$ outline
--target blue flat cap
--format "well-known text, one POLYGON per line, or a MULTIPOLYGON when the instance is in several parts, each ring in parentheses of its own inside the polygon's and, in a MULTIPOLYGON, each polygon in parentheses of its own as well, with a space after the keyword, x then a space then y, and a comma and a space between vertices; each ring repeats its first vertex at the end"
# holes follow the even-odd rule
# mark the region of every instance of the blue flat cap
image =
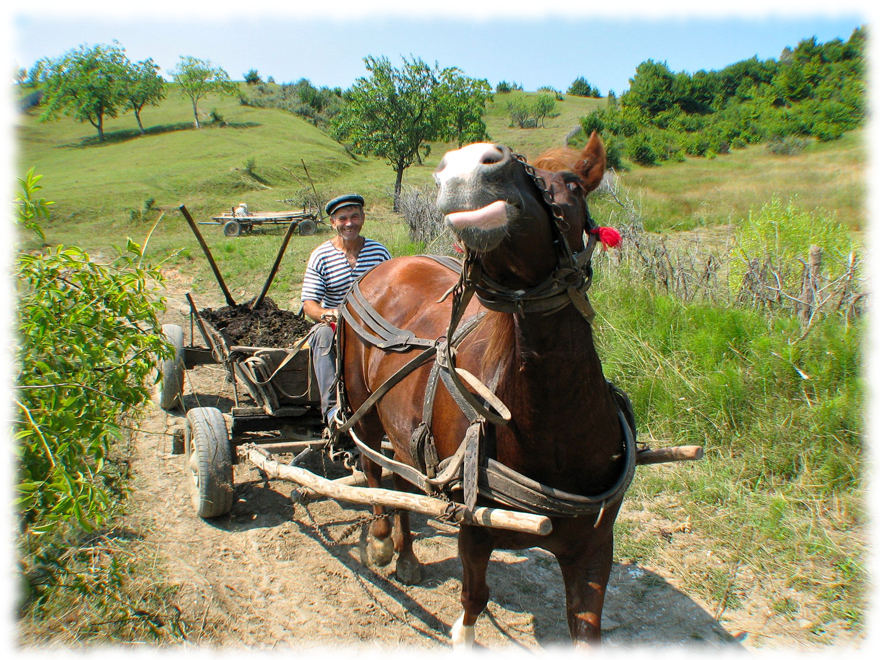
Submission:
POLYGON ((332 215, 337 210, 346 206, 357 205, 364 206, 365 202, 362 196, 354 194, 338 196, 326 204, 325 211, 328 215, 332 215))

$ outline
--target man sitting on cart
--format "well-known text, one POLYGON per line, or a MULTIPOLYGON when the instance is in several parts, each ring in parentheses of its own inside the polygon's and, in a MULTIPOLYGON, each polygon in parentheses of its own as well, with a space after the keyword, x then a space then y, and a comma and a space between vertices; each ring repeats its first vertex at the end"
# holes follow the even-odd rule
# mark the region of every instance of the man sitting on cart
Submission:
POLYGON ((304 275, 301 298, 305 315, 319 324, 313 329, 310 341, 313 369, 320 392, 322 417, 327 425, 337 412, 335 383, 336 375, 336 363, 334 338, 338 309, 355 280, 378 264, 391 258, 388 249, 377 241, 363 237, 361 233, 365 220, 363 196, 349 193, 329 201, 325 209, 336 235, 320 245, 311 253, 304 275))

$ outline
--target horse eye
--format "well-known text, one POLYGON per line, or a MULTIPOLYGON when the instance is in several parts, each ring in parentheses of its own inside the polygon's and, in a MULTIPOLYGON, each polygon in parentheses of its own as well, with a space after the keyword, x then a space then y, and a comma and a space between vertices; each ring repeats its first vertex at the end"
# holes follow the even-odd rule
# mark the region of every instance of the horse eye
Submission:
POLYGON ((567 181, 566 186, 571 192, 577 192, 581 190, 581 188, 579 184, 574 182, 568 182, 567 181))

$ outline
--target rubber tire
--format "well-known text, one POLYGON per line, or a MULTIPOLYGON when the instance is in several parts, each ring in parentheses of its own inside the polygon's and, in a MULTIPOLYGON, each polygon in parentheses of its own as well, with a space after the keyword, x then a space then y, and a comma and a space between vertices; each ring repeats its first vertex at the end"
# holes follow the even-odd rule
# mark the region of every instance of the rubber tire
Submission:
POLYGON ((164 324, 161 328, 166 339, 174 348, 174 357, 163 360, 156 367, 161 376, 161 380, 155 385, 154 394, 154 401, 164 410, 170 410, 181 406, 185 371, 183 347, 184 343, 184 331, 180 326, 172 324, 164 324))
POLYGON ((213 518, 227 514, 231 509, 233 501, 233 478, 232 457, 229 436, 223 415, 217 408, 203 407, 187 411, 184 435, 186 452, 186 469, 192 504, 197 515, 203 518, 213 518))
POLYGON ((233 220, 229 220, 224 224, 223 228, 223 232, 226 237, 236 237, 240 235, 242 231, 242 225, 237 221, 233 220))
POLYGON ((300 222, 298 226, 298 233, 303 236, 309 236, 314 235, 317 231, 317 223, 312 220, 307 219, 300 222))

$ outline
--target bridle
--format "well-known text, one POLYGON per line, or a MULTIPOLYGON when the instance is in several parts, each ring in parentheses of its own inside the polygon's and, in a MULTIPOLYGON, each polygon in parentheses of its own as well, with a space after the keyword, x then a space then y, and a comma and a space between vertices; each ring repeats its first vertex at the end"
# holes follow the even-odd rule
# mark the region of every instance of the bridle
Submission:
POLYGON ((512 152, 512 157, 520 163, 541 194, 541 200, 549 211, 554 246, 557 257, 556 267, 541 283, 527 289, 511 289, 490 278, 483 270, 476 253, 464 247, 464 265, 459 283, 445 295, 453 294, 453 308, 451 328, 453 332, 471 296, 475 294, 483 306, 494 311, 523 315, 529 313, 552 314, 572 303, 588 323, 592 321, 595 313, 588 299, 587 292, 592 282, 592 272, 591 259, 597 240, 595 232, 596 226, 584 201, 587 241, 584 249, 576 253, 571 249, 566 233, 568 226, 560 206, 556 203, 553 191, 532 165, 528 164, 524 156, 512 152))

